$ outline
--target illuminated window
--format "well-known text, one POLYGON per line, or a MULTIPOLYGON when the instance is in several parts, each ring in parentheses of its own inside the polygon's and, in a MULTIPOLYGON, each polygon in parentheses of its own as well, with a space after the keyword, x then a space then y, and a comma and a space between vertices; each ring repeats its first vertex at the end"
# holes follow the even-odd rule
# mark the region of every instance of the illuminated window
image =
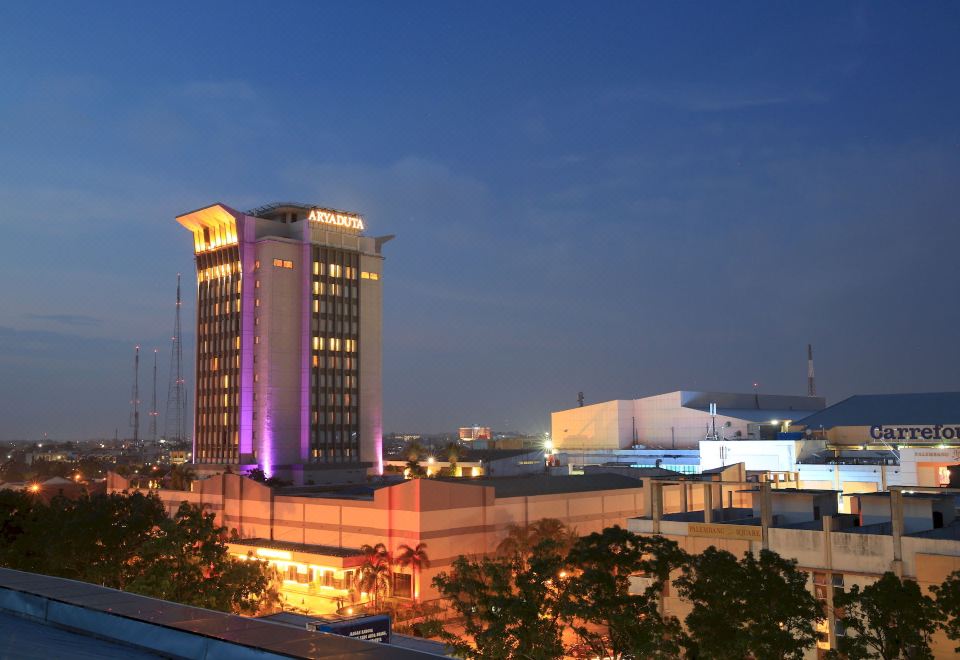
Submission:
POLYGON ((313 312, 315 313, 319 313, 319 301, 315 299, 313 301, 313 312))
POLYGON ((293 269, 294 267, 293 262, 291 261, 286 260, 282 262, 283 268, 289 269, 293 269))
POLYGON ((260 280, 256 280, 255 283, 255 288, 259 289, 261 285, 261 284, 260 280))
POLYGON ((314 352, 315 351, 320 350, 320 338, 316 336, 315 337, 314 335, 312 343, 314 352))
POLYGON ((369 279, 370 277, 370 273, 366 271, 362 271, 361 274, 361 279, 369 279))
POLYGON ((260 305, 260 300, 261 299, 257 298, 255 300, 255 307, 259 307, 260 305))
POLYGON ((372 272, 370 274, 370 279, 373 280, 379 280, 379 274, 372 272))
POLYGON ((318 367, 319 365, 319 356, 313 354, 312 359, 312 366, 314 367, 318 367))
POLYGON ((328 275, 331 277, 342 277, 342 266, 338 264, 329 264, 328 269, 328 275))
POLYGON ((259 344, 260 342, 260 338, 259 336, 255 336, 255 340, 254 342, 255 344, 259 344))
POLYGON ((318 281, 314 281, 313 284, 313 294, 315 295, 319 295, 320 289, 320 284, 318 281))
POLYGON ((283 267, 283 260, 281 259, 276 258, 274 259, 273 260, 273 266, 276 267, 283 267))
POLYGON ((320 268, 321 264, 319 262, 315 261, 313 263, 313 274, 318 276, 320 272, 320 268))
POLYGON ((235 337, 235 348, 238 349, 240 348, 240 337, 238 336, 239 337, 235 337))

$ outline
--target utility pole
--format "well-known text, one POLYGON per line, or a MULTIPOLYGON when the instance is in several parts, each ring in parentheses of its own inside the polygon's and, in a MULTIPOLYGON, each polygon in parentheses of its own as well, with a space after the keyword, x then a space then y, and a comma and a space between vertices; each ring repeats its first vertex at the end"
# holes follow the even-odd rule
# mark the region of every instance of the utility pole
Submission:
POLYGON ((816 396, 813 356, 812 344, 808 344, 808 396, 812 397, 816 396))
POLYGON ((174 330, 172 338, 167 401, 164 428, 164 437, 169 440, 183 441, 185 434, 184 428, 186 401, 185 383, 182 370, 181 319, 181 276, 178 272, 177 279, 175 318, 174 330))
POLYGON ((157 439, 157 424, 159 413, 157 409, 157 359, 158 349, 155 348, 153 352, 154 354, 153 369, 153 382, 151 408, 149 413, 150 419, 150 433, 151 441, 155 443, 157 439))
POLYGON ((131 424, 133 428, 133 441, 135 445, 139 440, 139 408, 140 404, 139 395, 139 361, 140 347, 138 343, 135 347, 134 374, 134 381, 132 389, 132 415, 131 424))

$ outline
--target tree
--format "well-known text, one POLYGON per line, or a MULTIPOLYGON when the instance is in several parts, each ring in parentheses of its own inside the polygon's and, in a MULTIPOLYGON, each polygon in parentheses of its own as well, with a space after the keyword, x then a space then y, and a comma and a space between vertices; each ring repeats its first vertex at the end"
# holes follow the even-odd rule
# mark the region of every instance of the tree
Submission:
POLYGON ((215 525, 215 515, 183 502, 172 519, 165 519, 157 531, 140 549, 134 563, 136 575, 126 587, 129 591, 191 605, 224 611, 243 612, 255 612, 259 607, 259 600, 270 588, 270 578, 266 563, 252 558, 244 561, 229 556, 226 544, 226 528, 215 525))
POLYGON ((574 531, 558 519, 546 518, 527 525, 511 524, 507 529, 507 536, 499 542, 496 552, 500 556, 509 558, 518 557, 527 557, 532 553, 532 549, 543 541, 551 541, 556 544, 559 552, 565 552, 576 542, 577 537, 574 531))
POLYGON ((420 464, 420 458, 423 452, 423 446, 416 440, 411 440, 407 446, 406 451, 406 459, 407 457, 406 469, 409 470, 409 476, 412 478, 421 478, 426 476, 426 471, 420 464))
MULTIPOLYGON (((941 585, 930 587, 936 598, 936 605, 941 614, 942 627, 949 639, 960 643, 960 571, 955 571, 941 585)), ((960 644, 955 648, 955 652, 960 653, 960 644)))
POLYGON ((404 543, 398 547, 399 552, 396 557, 396 563, 402 567, 411 567, 413 576, 413 595, 415 600, 419 598, 419 575, 423 568, 428 568, 430 564, 429 558, 426 552, 426 543, 418 543, 414 549, 404 543))
POLYGON ((837 650, 831 652, 831 657, 852 660, 879 658, 883 660, 926 660, 934 657, 930 649, 931 638, 937 627, 938 614, 936 602, 921 592, 919 585, 914 580, 902 580, 889 570, 872 584, 861 589, 857 584, 845 593, 836 593, 833 603, 839 614, 838 619, 846 629, 846 635, 838 638, 837 650))
POLYGON ((462 639, 445 630, 441 636, 460 657, 484 659, 525 658, 536 660, 558 658, 563 655, 561 614, 567 609, 569 579, 562 576, 565 559, 554 542, 546 540, 534 548, 529 562, 518 556, 473 561, 461 556, 456 559, 449 574, 445 572, 434 578, 433 583, 462 618, 465 634, 462 639))
POLYGON ((192 483, 196 478, 196 473, 188 464, 184 463, 173 466, 168 474, 169 480, 169 487, 174 490, 182 490, 189 491, 192 483))
POLYGON ((615 526, 579 539, 571 549, 568 559, 570 570, 579 573, 571 581, 566 620, 592 653, 599 657, 611 657, 617 660, 627 655, 639 658, 679 658, 682 633, 680 622, 674 617, 663 617, 660 605, 662 591, 669 579, 671 571, 683 565, 687 557, 673 541, 660 537, 641 537, 615 526), (631 577, 639 573, 647 576, 651 581, 641 594, 631 595, 631 577))
POLYGON ((453 476, 457 476, 457 466, 461 455, 462 449, 458 442, 450 442, 445 449, 446 454, 449 465, 450 475, 453 476))
POLYGON ((392 575, 390 554, 382 542, 372 546, 365 544, 360 549, 364 557, 363 563, 355 574, 355 581, 358 591, 372 595, 375 609, 379 611, 382 598, 389 594, 391 589, 391 579, 392 575))
POLYGON ((48 505, 30 494, 0 490, 0 565, 13 568, 85 581, 183 603, 225 611, 251 612, 269 600, 269 575, 266 564, 254 559, 243 561, 230 556, 227 551, 225 529, 214 524, 214 515, 184 502, 173 519, 169 518, 162 503, 155 495, 123 494, 96 495, 72 500, 55 496, 48 505))
POLYGON ((674 581, 680 595, 692 604, 692 610, 685 620, 688 633, 686 644, 689 654, 696 658, 716 660, 739 660, 745 657, 800 660, 816 640, 815 622, 823 617, 820 605, 806 588, 807 574, 797 570, 795 561, 786 560, 770 550, 761 550, 758 558, 748 551, 740 561, 730 553, 711 546, 684 566, 682 575, 674 581))

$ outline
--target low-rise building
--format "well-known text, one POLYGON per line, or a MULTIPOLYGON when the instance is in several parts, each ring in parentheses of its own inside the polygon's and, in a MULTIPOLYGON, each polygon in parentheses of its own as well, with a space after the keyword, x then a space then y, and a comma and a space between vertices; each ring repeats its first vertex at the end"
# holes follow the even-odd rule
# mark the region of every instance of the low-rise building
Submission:
MULTIPOLYGON (((615 474, 553 477, 545 474, 467 479, 415 479, 399 482, 378 481, 369 485, 275 489, 236 474, 222 474, 192 482, 190 491, 153 490, 172 514, 185 501, 214 511, 217 521, 240 538, 230 546, 238 556, 253 555, 269 561, 282 572, 284 594, 289 604, 320 612, 339 611, 364 595, 351 592, 351 573, 362 559, 360 547, 380 543, 395 557, 404 545, 412 548, 425 543, 430 565, 419 572, 412 567, 393 566, 391 578, 397 597, 428 601, 439 596, 431 582, 438 573, 449 570, 456 556, 492 554, 513 525, 524 526, 544 518, 556 518, 583 535, 626 521, 644 510, 643 481, 615 474)), ((132 491, 131 481, 111 472, 108 476, 108 492, 132 491)))
MULTIPOLYGON (((823 657, 846 631, 840 625, 833 607, 834 590, 869 585, 887 571, 917 581, 923 589, 939 584, 952 572, 960 569, 960 521, 954 516, 953 492, 912 493, 896 487, 889 492, 853 495, 852 513, 841 513, 837 507, 837 491, 808 489, 774 489, 772 483, 710 482, 649 481, 648 514, 629 520, 628 529, 640 534, 661 534, 676 541, 685 551, 698 554, 711 545, 739 556, 765 548, 798 562, 798 567, 809 574, 809 590, 824 604, 827 617, 819 627, 820 641, 808 654, 810 659, 823 657), (734 489, 753 500, 746 508, 742 502, 727 503, 722 495, 717 506, 716 490, 734 489), (690 488, 701 491, 694 497, 688 492, 690 488)), ((665 610, 683 619, 691 606, 671 591, 665 596, 665 610)), ((953 643, 938 632, 934 640, 935 658, 954 658, 953 643)))

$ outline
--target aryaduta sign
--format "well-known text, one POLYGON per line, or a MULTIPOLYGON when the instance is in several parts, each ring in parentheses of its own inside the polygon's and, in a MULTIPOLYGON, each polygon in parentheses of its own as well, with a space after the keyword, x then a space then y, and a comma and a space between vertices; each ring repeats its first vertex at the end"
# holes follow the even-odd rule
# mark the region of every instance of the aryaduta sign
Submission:
POLYGON ((307 218, 311 221, 357 231, 363 231, 365 228, 362 218, 358 215, 350 214, 319 208, 312 208, 307 218))

